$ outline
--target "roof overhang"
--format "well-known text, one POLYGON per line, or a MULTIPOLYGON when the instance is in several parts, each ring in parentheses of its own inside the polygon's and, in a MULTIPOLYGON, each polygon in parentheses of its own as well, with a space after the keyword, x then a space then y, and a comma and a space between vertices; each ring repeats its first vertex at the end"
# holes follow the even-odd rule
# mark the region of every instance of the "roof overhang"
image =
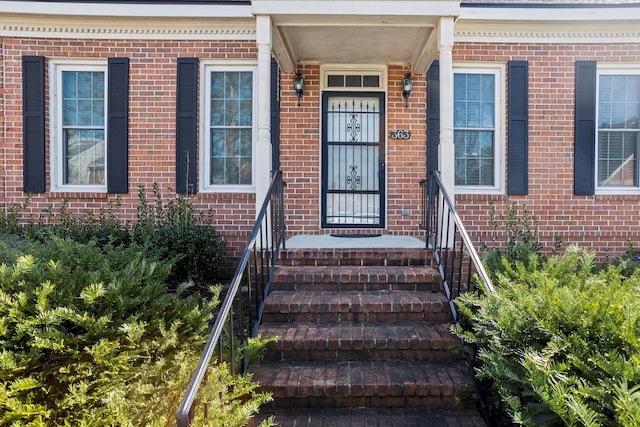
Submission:
POLYGON ((442 17, 457 17, 460 12, 460 2, 448 0, 421 1, 417 0, 326 0, 306 1, 284 0, 253 0, 252 5, 252 14, 270 16, 272 24, 272 34, 273 52, 284 72, 294 72, 298 64, 310 63, 327 64, 399 64, 408 65, 415 74, 424 74, 438 52, 438 25, 442 17))

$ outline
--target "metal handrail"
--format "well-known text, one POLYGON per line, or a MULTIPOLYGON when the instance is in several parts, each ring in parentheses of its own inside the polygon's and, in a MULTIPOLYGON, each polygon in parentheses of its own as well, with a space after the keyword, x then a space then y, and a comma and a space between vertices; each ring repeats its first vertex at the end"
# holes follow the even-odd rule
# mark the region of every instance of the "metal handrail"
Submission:
MULTIPOLYGON (((420 182, 423 189, 423 223, 420 227, 426 230, 426 239, 427 249, 431 249, 442 280, 442 285, 448 301, 454 323, 460 327, 460 322, 455 304, 455 298, 464 292, 471 290, 473 284, 479 282, 487 294, 495 294, 495 289, 469 236, 443 184, 437 171, 433 171, 427 180, 420 182)), ((465 356, 470 372, 473 377, 481 411, 485 420, 489 425, 489 414, 480 383, 475 376, 474 368, 475 364, 475 349, 473 352, 465 351, 465 356)), ((469 347, 464 338, 460 337, 462 348, 469 347)))
MULTIPOLYGON (((186 427, 190 425, 193 416, 195 398, 203 380, 216 348, 221 352, 221 339, 224 327, 229 321, 233 324, 233 304, 237 297, 241 298, 242 290, 241 283, 245 278, 249 281, 248 285, 249 299, 254 292, 255 303, 255 318, 251 319, 252 313, 243 313, 248 317, 252 336, 256 336, 262 314, 264 301, 268 294, 272 276, 280 250, 285 248, 285 231, 282 172, 276 171, 273 176, 270 186, 264 201, 231 282, 196 368, 192 376, 176 414, 177 427, 186 427)), ((233 342, 230 347, 232 352, 231 357, 233 361, 233 342)), ((234 341, 233 331, 228 338, 234 341)), ((244 371, 248 361, 244 361, 244 371)), ((242 335, 243 331, 237 331, 242 335)))
MULTIPOLYGON (((450 288, 447 292, 450 292, 449 299, 453 298, 460 293, 454 291, 461 288, 463 276, 451 276, 455 272, 455 268, 446 268, 448 263, 450 267, 456 265, 456 256, 468 256, 472 269, 467 270, 468 274, 475 271, 486 292, 490 294, 495 292, 493 285, 459 215, 456 211, 452 201, 443 185, 438 172, 433 170, 429 179, 421 182, 423 189, 423 224, 420 226, 426 230, 427 247, 433 250, 442 278, 450 288)), ((461 260, 458 261, 458 269, 462 266, 461 260)))

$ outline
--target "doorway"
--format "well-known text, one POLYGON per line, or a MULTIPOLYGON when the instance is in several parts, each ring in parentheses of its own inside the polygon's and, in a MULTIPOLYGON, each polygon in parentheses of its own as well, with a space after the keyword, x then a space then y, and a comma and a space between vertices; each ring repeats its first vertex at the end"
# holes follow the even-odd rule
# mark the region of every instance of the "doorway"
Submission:
POLYGON ((322 186, 321 190, 322 228, 385 228, 385 93, 342 92, 324 92, 322 110, 323 117, 322 140, 322 186))

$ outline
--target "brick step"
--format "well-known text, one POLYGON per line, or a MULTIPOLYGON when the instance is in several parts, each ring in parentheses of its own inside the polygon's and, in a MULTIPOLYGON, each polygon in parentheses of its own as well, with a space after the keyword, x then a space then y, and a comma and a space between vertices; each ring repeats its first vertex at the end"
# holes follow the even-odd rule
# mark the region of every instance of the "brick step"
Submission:
POLYGON ((309 266, 304 268, 293 266, 286 266, 276 268, 272 281, 272 290, 325 290, 348 291, 367 291, 388 290, 427 291, 436 292, 440 290, 441 279, 437 270, 431 267, 421 266, 369 266, 365 267, 341 266, 309 266))
POLYGON ((321 291, 272 291, 265 302, 263 317, 263 322, 336 322, 345 321, 368 322, 421 321, 432 322, 448 322, 451 317, 446 297, 440 293, 420 291, 375 291, 367 292, 347 291, 343 292, 321 291))
POLYGON ((402 408, 272 408, 265 406, 261 408, 259 416, 248 425, 253 427, 273 415, 278 426, 313 427, 389 427, 393 426, 402 427, 486 427, 483 419, 475 408, 459 408, 455 410, 437 409, 425 407, 402 408))
POLYGON ((288 266, 372 266, 376 265, 387 266, 432 266, 433 254, 425 249, 405 249, 391 248, 373 249, 369 248, 365 249, 310 248, 284 249, 280 254, 279 265, 288 266))
POLYGON ((261 336, 279 336, 278 342, 270 342, 266 349, 265 360, 388 360, 393 359, 416 360, 455 360, 463 357, 462 353, 454 351, 461 343, 451 332, 449 323, 429 324, 420 322, 360 323, 347 322, 322 324, 307 322, 303 323, 262 323, 260 330, 261 336))
POLYGON ((253 379, 260 384, 260 390, 272 392, 274 399, 274 404, 278 407, 411 407, 454 408, 469 402, 473 397, 473 385, 471 377, 463 361, 442 363, 436 362, 389 360, 391 361, 354 361, 344 362, 322 361, 297 361, 288 363, 266 361, 254 368, 253 379))

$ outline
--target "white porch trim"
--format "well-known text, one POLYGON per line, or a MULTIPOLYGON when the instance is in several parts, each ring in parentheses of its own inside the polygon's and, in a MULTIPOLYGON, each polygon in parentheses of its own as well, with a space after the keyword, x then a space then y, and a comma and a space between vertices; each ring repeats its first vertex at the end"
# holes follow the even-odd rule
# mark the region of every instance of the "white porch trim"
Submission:
POLYGON ((271 95, 271 65, 272 31, 271 17, 267 15, 257 15, 256 20, 256 27, 258 58, 258 80, 257 95, 258 99, 257 118, 258 133, 255 164, 256 212, 256 218, 264 201, 271 181, 270 176, 272 160, 271 155, 270 99, 271 95))

